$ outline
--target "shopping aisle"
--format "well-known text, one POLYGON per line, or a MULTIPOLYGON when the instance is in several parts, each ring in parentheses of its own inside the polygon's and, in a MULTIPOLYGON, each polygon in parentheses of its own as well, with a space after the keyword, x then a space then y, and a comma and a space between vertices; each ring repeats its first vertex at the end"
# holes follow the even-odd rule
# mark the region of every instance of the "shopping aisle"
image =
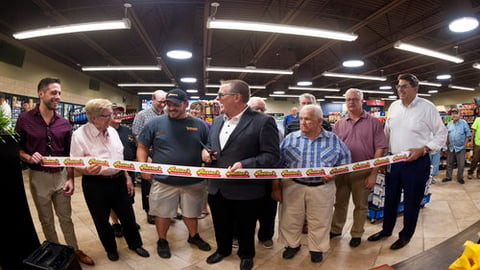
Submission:
MULTIPOLYGON (((454 181, 446 183, 440 183, 446 171, 442 170, 437 178, 437 184, 432 185, 431 190, 432 195, 431 200, 421 211, 415 235, 407 246, 399 250, 393 251, 388 248, 396 240, 402 218, 398 218, 396 229, 393 236, 377 242, 368 242, 365 238, 381 229, 381 221, 374 224, 367 223, 361 245, 355 249, 349 246, 350 237, 349 232, 352 220, 351 211, 343 235, 332 240, 330 251, 324 254, 324 261, 319 264, 310 263, 310 256, 304 241, 300 252, 291 260, 282 259, 283 246, 277 243, 275 236, 273 249, 265 249, 258 243, 256 247, 255 269, 267 270, 290 269, 315 269, 336 270, 351 269, 366 270, 384 264, 394 264, 432 247, 454 235, 480 219, 480 180, 466 180, 466 184, 461 185, 454 181)), ((140 188, 137 187, 136 201, 134 205, 137 221, 141 226, 140 232, 144 242, 144 246, 151 254, 151 258, 144 258, 137 256, 134 252, 129 250, 123 238, 117 238, 120 260, 116 262, 109 261, 98 238, 91 218, 83 198, 81 186, 81 177, 76 177, 76 190, 72 199, 73 219, 80 248, 95 260, 96 266, 81 265, 84 270, 111 270, 189 269, 213 269, 222 270, 239 269, 240 259, 234 253, 217 264, 208 265, 205 260, 215 248, 214 233, 210 215, 199 221, 199 230, 202 237, 213 246, 211 252, 204 252, 190 246, 187 242, 187 231, 182 221, 176 221, 170 228, 168 235, 172 255, 171 259, 161 259, 156 252, 157 235, 154 226, 147 223, 145 214, 141 207, 140 188)), ((24 170, 24 182, 34 222, 41 242, 45 239, 30 195, 27 174, 24 170)), ((57 229, 60 239, 63 238, 59 225, 57 229)), ((463 247, 459 247, 459 255, 463 247)))

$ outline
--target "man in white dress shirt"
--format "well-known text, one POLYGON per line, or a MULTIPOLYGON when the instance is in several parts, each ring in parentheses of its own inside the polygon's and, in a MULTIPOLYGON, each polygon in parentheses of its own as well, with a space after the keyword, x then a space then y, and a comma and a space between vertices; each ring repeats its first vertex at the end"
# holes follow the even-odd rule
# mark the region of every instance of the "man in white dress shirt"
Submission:
POLYGON ((403 151, 409 151, 410 155, 406 161, 392 164, 386 174, 384 219, 382 231, 372 235, 367 240, 376 241, 391 235, 397 218, 397 209, 403 188, 404 194, 404 209, 403 228, 399 234, 399 239, 391 245, 391 249, 399 249, 405 246, 414 234, 427 180, 430 172, 430 165, 429 152, 439 151, 446 141, 448 133, 435 106, 429 101, 417 96, 419 85, 418 79, 413 74, 400 74, 398 78, 397 88, 399 99, 391 104, 385 127, 385 131, 391 154, 397 154, 403 151))

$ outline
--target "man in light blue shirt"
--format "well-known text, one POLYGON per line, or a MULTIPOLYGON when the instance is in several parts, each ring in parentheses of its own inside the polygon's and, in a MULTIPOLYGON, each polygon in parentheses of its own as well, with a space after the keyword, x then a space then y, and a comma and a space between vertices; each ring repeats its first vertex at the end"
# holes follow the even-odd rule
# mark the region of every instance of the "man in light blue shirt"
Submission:
POLYGON ((457 109, 451 109, 451 115, 452 119, 447 125, 448 133, 447 144, 448 148, 447 163, 447 167, 446 178, 443 179, 442 182, 447 182, 452 180, 452 173, 454 166, 455 161, 458 169, 457 174, 457 181, 461 184, 465 184, 463 177, 466 151, 465 147, 469 139, 472 135, 468 124, 465 120, 461 119, 459 113, 457 109))

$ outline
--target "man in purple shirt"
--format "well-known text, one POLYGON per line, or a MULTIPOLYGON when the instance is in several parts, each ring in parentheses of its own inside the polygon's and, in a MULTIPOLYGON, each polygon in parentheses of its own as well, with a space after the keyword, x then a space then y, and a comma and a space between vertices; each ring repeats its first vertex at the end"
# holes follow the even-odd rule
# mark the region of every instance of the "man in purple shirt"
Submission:
POLYGON ((60 101, 61 89, 60 80, 55 78, 44 78, 39 83, 37 88, 40 104, 33 109, 20 115, 17 121, 15 129, 20 137, 20 148, 19 152, 21 160, 28 164, 30 168, 29 178, 32 197, 35 204, 46 240, 56 243, 60 243, 56 232, 52 205, 58 218, 67 245, 72 246, 79 261, 88 265, 93 265, 94 261, 82 251, 78 249, 78 245, 71 216, 71 196, 74 192, 74 177, 73 168, 53 167, 42 167, 43 156, 69 156, 72 131, 68 121, 55 112, 60 101))
MULTIPOLYGON (((383 156, 384 149, 388 147, 387 141, 380 121, 362 109, 363 94, 359 89, 350 88, 345 95, 345 99, 348 112, 347 115, 337 122, 333 128, 333 132, 347 145, 351 152, 352 162, 358 162, 383 156)), ((370 190, 374 185, 379 167, 337 176, 335 183, 336 185, 336 194, 335 209, 331 225, 330 238, 341 235, 346 219, 348 209, 350 194, 352 194, 353 202, 355 206, 353 217, 353 224, 350 232, 352 237, 350 243, 350 247, 357 247, 361 242, 361 237, 364 232, 364 224, 367 216, 368 206, 368 197, 370 190)))

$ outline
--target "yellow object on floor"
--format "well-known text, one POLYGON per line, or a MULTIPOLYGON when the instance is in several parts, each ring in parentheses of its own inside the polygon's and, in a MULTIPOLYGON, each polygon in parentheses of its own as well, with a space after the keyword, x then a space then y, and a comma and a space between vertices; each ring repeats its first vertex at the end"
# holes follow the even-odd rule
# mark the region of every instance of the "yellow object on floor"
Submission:
POLYGON ((448 270, 480 270, 480 244, 476 244, 471 241, 466 241, 464 245, 466 247, 465 248, 462 254, 449 266, 448 270))

